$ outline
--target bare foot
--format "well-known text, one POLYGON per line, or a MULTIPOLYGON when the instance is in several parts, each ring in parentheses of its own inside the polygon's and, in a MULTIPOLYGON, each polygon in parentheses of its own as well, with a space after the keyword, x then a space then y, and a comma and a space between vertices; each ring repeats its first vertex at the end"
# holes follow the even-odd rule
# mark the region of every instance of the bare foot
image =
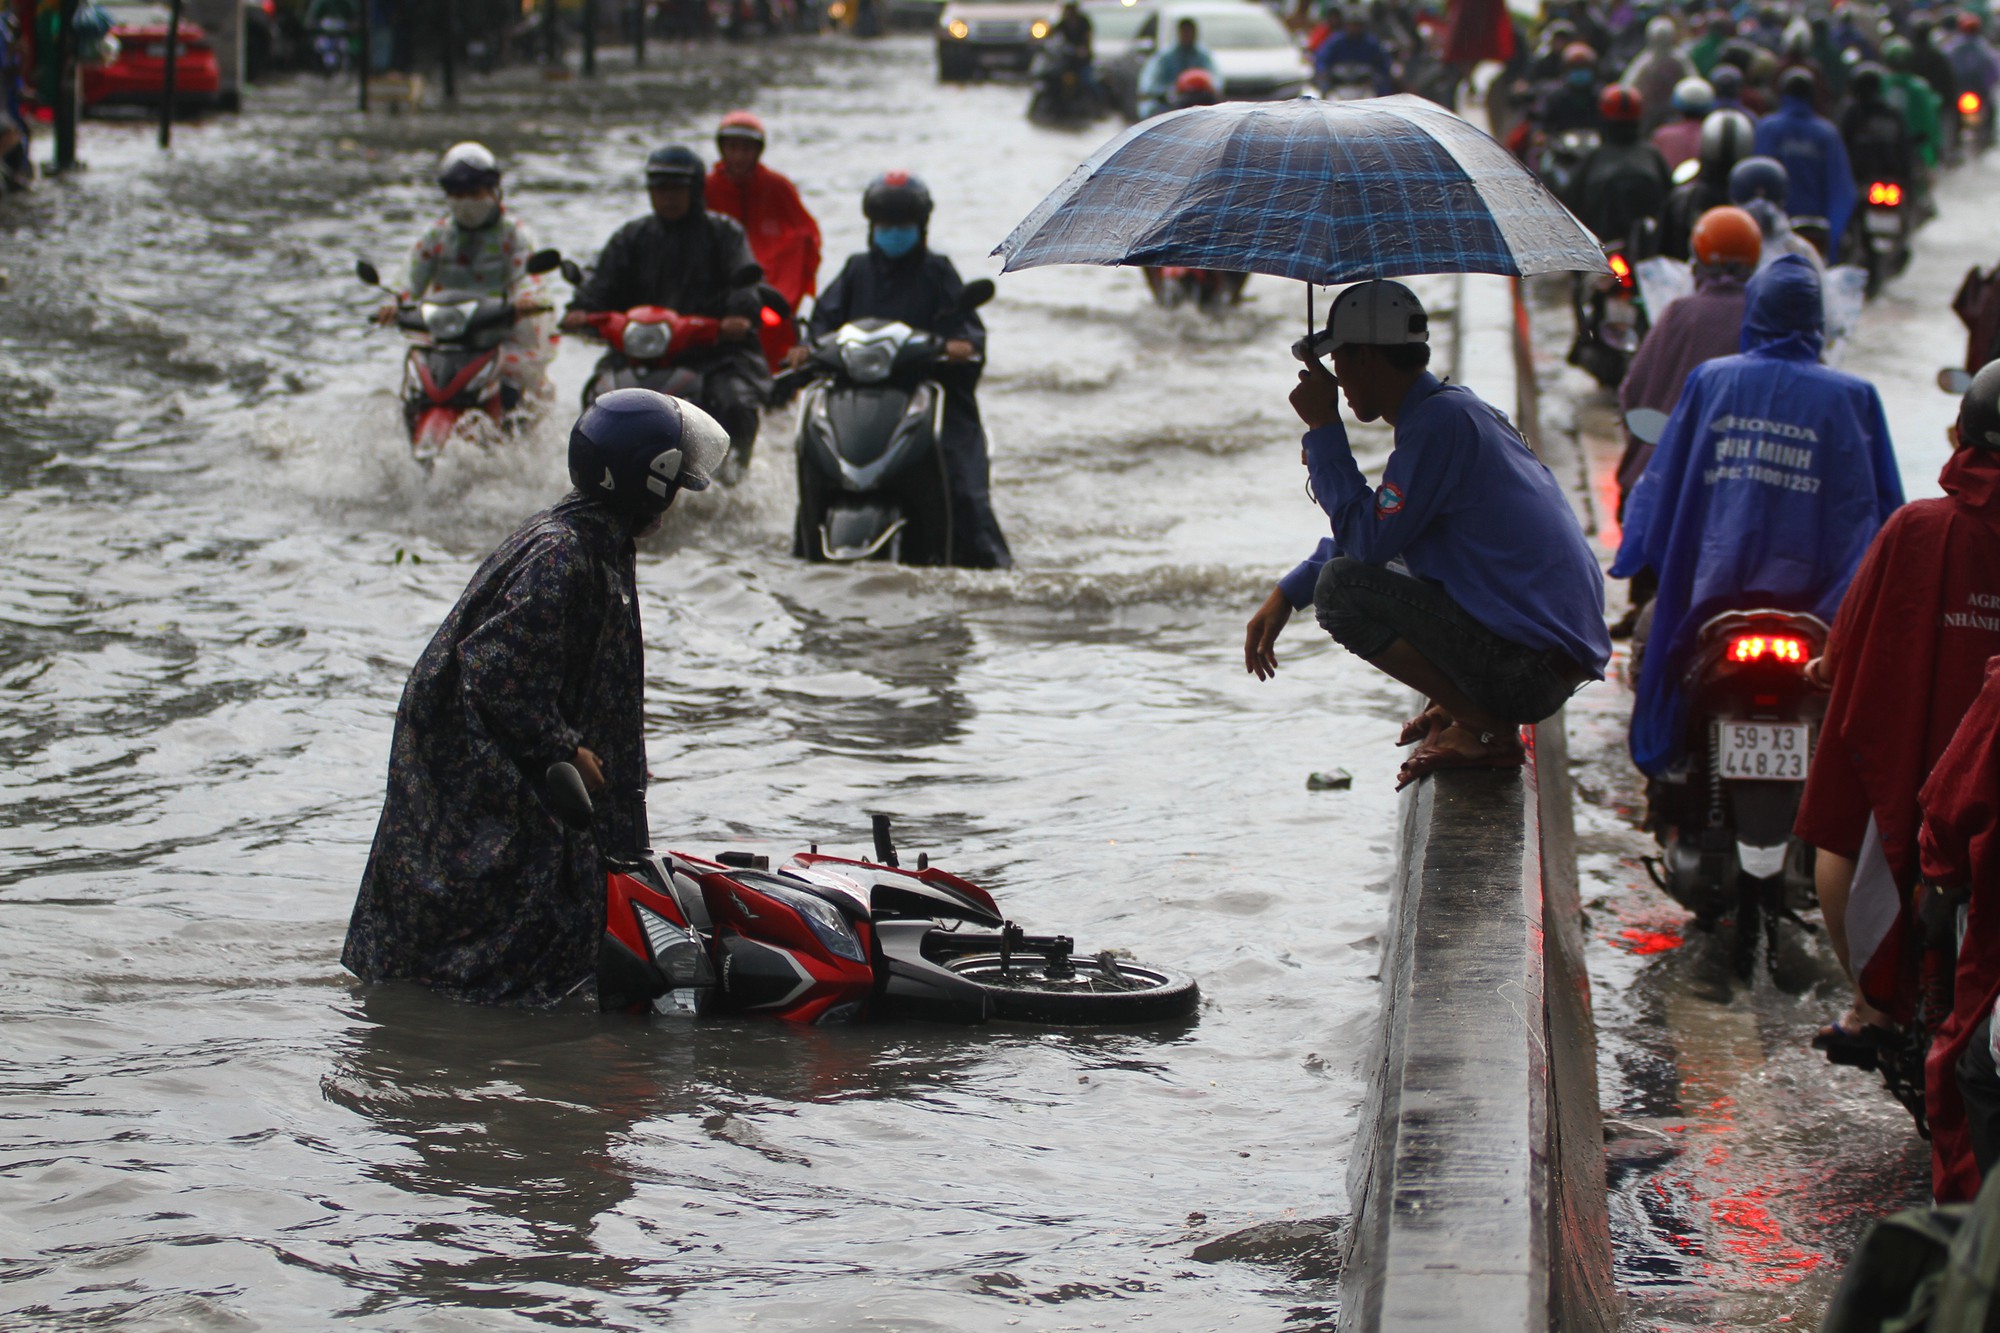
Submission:
POLYGON ((1397 742, 1398 746, 1405 746, 1429 739, 1443 729, 1453 724, 1450 715, 1439 705, 1432 703, 1405 724, 1397 742))
POLYGON ((1479 734, 1461 724, 1454 723, 1439 730, 1415 750, 1403 764, 1398 775, 1397 790, 1428 774, 1444 768, 1502 768, 1523 766, 1526 760, 1526 752, 1520 741, 1518 728, 1506 728, 1488 741, 1481 741, 1479 734))

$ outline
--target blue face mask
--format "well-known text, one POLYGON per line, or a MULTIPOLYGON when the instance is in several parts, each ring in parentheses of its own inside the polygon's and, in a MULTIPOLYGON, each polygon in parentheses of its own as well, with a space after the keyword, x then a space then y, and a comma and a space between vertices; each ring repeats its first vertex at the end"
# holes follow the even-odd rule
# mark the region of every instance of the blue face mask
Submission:
POLYGON ((912 252, 922 239, 922 228, 914 223, 896 226, 876 226, 872 232, 872 245, 886 257, 893 259, 900 258, 912 252))

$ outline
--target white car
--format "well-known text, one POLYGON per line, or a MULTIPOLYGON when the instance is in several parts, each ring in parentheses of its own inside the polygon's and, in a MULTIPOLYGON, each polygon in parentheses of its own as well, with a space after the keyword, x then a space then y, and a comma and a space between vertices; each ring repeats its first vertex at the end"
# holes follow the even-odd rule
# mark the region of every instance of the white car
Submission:
POLYGON ((1141 5, 1147 12, 1129 49, 1114 58, 1099 60, 1100 75, 1128 116, 1137 117, 1141 98, 1137 87, 1146 63, 1162 45, 1172 46, 1181 19, 1193 19, 1198 28, 1197 39, 1214 57, 1225 100, 1283 100, 1301 95, 1311 86, 1312 65, 1295 37, 1268 8, 1243 0, 1155 0, 1141 5))

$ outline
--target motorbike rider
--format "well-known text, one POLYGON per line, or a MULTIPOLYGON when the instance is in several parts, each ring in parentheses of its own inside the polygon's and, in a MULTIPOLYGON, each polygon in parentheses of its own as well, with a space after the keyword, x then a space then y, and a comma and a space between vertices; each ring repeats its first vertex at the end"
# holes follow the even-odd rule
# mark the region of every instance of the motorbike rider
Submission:
POLYGON ((1359 3, 1343 6, 1341 26, 1320 45, 1314 56, 1315 84, 1324 93, 1338 81, 1337 71, 1344 67, 1365 67, 1371 72, 1376 96, 1386 96, 1396 91, 1396 81, 1389 54, 1381 42, 1369 31, 1367 8, 1359 3))
MULTIPOLYGON (((820 296, 808 324, 808 341, 815 342, 850 322, 871 318, 896 320, 945 338, 947 361, 936 376, 946 395, 941 440, 953 504, 953 565, 972 568, 1003 569, 1012 566, 1011 553, 991 506, 988 445, 975 394, 987 336, 978 312, 958 309, 964 284, 951 260, 927 247, 927 231, 934 204, 925 182, 908 172, 894 171, 878 176, 865 190, 861 207, 869 226, 869 248, 852 256, 820 296)), ((803 344, 790 353, 789 364, 802 365, 811 349, 803 344)))
POLYGON ((1989 115, 1994 89, 2000 82, 2000 56, 1986 37, 1977 14, 1966 13, 1959 16, 1958 34, 1947 49, 1960 93, 1973 92, 1980 100, 1983 115, 1989 115))
MULTIPOLYGON (((741 224, 705 208, 704 167, 697 153, 676 144, 651 153, 644 171, 652 213, 624 224, 606 243, 594 270, 576 290, 561 327, 571 330, 588 328, 586 314, 652 305, 720 319, 721 342, 683 357, 679 364, 702 371, 699 407, 722 423, 732 439, 730 454, 719 478, 732 483, 748 465, 770 376, 751 322, 763 309, 758 289, 762 276, 741 224)), ((607 351, 593 375, 623 365, 622 355, 607 351)))
POLYGON ((1639 139, 1644 116, 1641 97, 1628 86, 1614 84, 1605 89, 1599 100, 1603 142, 1591 152, 1578 172, 1573 204, 1577 216, 1603 243, 1627 242, 1637 222, 1659 216, 1670 188, 1669 169, 1654 146, 1639 139))
POLYGON ((1773 158, 1754 156, 1740 161, 1730 173, 1730 201, 1755 218, 1763 232, 1763 254, 1759 268, 1767 267, 1779 257, 1790 254, 1805 260, 1822 274, 1825 266, 1822 255, 1811 243, 1793 230, 1787 208, 1790 181, 1783 166, 1773 158))
POLYGON ((1941 103, 1938 93, 1913 70, 1914 49, 1906 38, 1894 37, 1884 42, 1883 61, 1887 68, 1884 80, 1884 100, 1902 112, 1922 168, 1910 181, 1913 187, 1925 191, 1928 172, 1937 166, 1941 147, 1939 118, 1941 103))
POLYGON ((1642 133, 1648 135, 1668 121, 1675 90, 1681 82, 1695 74, 1692 64, 1678 51, 1678 35, 1674 21, 1663 14, 1649 19, 1645 26, 1645 47, 1625 69, 1619 82, 1637 91, 1645 111, 1641 126, 1642 133))
POLYGON ((1714 90, 1707 80, 1698 76, 1691 76, 1676 85, 1672 94, 1672 104, 1676 117, 1652 131, 1651 142, 1662 157, 1670 173, 1698 155, 1702 123, 1714 107, 1714 90))
MULTIPOLYGON (((1908 503, 1891 516, 1875 539, 1841 605, 1823 656, 1808 671, 1831 689, 1794 832, 1815 851, 1814 878, 1830 940, 1855 987, 1849 1010, 1815 1037, 1813 1045, 1830 1052, 1882 1044, 1888 1023, 1912 1020, 1920 984, 1915 965, 1921 793, 1980 690, 1989 658, 2000 653, 2000 629, 1990 608, 2000 604, 2000 363, 1983 367, 1963 396, 1950 437, 1953 449, 1939 477, 1944 496, 1908 503)), ((1934 1131, 1950 1121, 1928 1106, 1934 1131)))
POLYGON ((766 280, 793 310, 815 290, 821 257, 821 234, 818 225, 804 205, 793 182, 761 163, 766 144, 765 126, 753 113, 739 110, 724 115, 716 134, 719 159, 707 176, 704 189, 705 203, 710 212, 733 218, 741 224, 766 280))
POLYGON ((1660 216, 1660 253, 1683 260, 1689 259, 1692 230, 1697 220, 1711 209, 1730 203, 1728 184, 1731 171, 1740 159, 1749 154, 1755 131, 1749 116, 1738 110, 1718 109, 1704 120, 1697 154, 1698 174, 1671 189, 1660 216))
POLYGON ((1829 253, 1840 254, 1840 242, 1857 200, 1852 169, 1839 128, 1813 109, 1818 93, 1814 76, 1805 69, 1791 69, 1779 83, 1780 107, 1757 124, 1753 152, 1781 162, 1788 180, 1788 200, 1778 201, 1793 215, 1825 218, 1828 227, 1829 253))
POLYGON ((1199 26, 1193 18, 1181 18, 1176 25, 1176 42, 1153 55, 1143 68, 1138 84, 1139 114, 1141 120, 1159 113, 1164 107, 1179 77, 1190 69, 1203 69, 1220 80, 1220 71, 1213 55, 1199 40, 1199 26))
POLYGON ((1563 52, 1563 72, 1560 81, 1544 90, 1532 117, 1543 133, 1552 137, 1569 131, 1596 128, 1598 117, 1597 51, 1581 41, 1570 44, 1563 52))
POLYGON ((655 529, 680 490, 701 490, 728 447, 725 431, 693 405, 639 388, 608 392, 580 417, 569 438, 569 475, 576 489, 517 529, 482 565, 415 665, 398 706, 384 805, 349 927, 341 963, 364 981, 414 980, 451 997, 485 1003, 553 1005, 591 976, 604 923, 598 849, 644 847, 643 651, 635 575, 635 539, 655 529), (543 793, 544 774, 557 762, 572 762, 599 800, 591 833, 568 832, 552 816, 543 793))
POLYGON ((1925 81, 1936 95, 1943 108, 1955 107, 1959 87, 1956 68, 1948 53, 1939 42, 1936 23, 1927 16, 1915 16, 1910 23, 1911 71, 1925 81))
POLYGON ((1743 98, 1744 74, 1740 67, 1732 63, 1718 62, 1707 74, 1714 96, 1714 105, 1716 110, 1733 110, 1749 114, 1743 98))
MULTIPOLYGON (((1744 210, 1729 205, 1710 210, 1696 223, 1692 239, 1694 290, 1657 312, 1619 387, 1620 417, 1638 408, 1649 408, 1670 413, 1679 401, 1689 372, 1701 364, 1739 351, 1747 282, 1757 270, 1762 247, 1761 229, 1744 210)), ((1617 472, 1621 521, 1631 490, 1653 456, 1654 445, 1630 436, 1617 472)), ((1632 605, 1636 608, 1650 597, 1650 575, 1645 590, 1635 581, 1632 605)))
POLYGON ((1169 100, 1169 109, 1179 110, 1195 106, 1212 106, 1221 102, 1221 92, 1215 77, 1206 70, 1190 69, 1182 74, 1177 80, 1169 100))
POLYGON ((1907 117, 1886 99, 1886 71, 1880 66, 1869 62, 1856 68, 1849 81, 1850 99, 1839 126, 1857 188, 1876 182, 1914 183, 1918 161, 1907 117))
MULTIPOLYGON (((502 408, 511 412, 527 397, 546 398, 551 392, 545 371, 556 355, 545 280, 526 272, 527 261, 537 248, 532 231, 505 207, 502 196, 502 173, 492 153, 479 143, 468 141, 451 146, 440 158, 434 178, 448 200, 448 213, 433 221, 413 246, 399 297, 400 301, 421 300, 443 290, 511 298, 518 316, 499 350, 502 408)), ((377 321, 386 325, 396 318, 399 300, 390 300, 377 309, 377 321)))
POLYGON ((1631 492, 1612 576, 1628 578, 1650 567, 1659 578, 1644 650, 1630 730, 1631 757, 1647 776, 1660 776, 1682 759, 1687 702, 1679 684, 1702 622, 1727 608, 1768 607, 1809 612, 1829 621, 1873 534, 1904 498, 1881 401, 1869 382, 1819 364, 1824 314, 1819 275, 1804 259, 1786 254, 1749 283, 1740 354, 1703 363, 1691 373, 1646 470, 1631 492))
POLYGON ((1380 280, 1351 285, 1336 299, 1289 401, 1308 428, 1301 444, 1312 495, 1332 523, 1332 535, 1273 589, 1245 627, 1245 668, 1261 680, 1276 674, 1275 642, 1295 609, 1314 603, 1320 625, 1349 650, 1432 701, 1405 729, 1402 743, 1422 742, 1401 768, 1399 787, 1441 767, 1514 767, 1525 761, 1517 729, 1552 715, 1581 683, 1601 677, 1610 647, 1603 621, 1602 575, 1560 487, 1503 415, 1464 387, 1445 384, 1429 372, 1428 318, 1413 291, 1398 282, 1380 280), (1338 406, 1343 395, 1357 421, 1388 420, 1396 443, 1379 486, 1370 488, 1353 456, 1338 406), (1331 353, 1332 375, 1316 358, 1331 353))

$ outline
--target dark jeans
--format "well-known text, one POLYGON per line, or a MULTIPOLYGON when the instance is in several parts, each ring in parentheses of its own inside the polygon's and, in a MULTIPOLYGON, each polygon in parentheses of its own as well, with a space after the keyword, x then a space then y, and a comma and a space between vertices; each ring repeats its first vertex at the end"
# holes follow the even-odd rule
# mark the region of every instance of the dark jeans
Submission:
POLYGON ((1324 566, 1316 586, 1315 608, 1319 624, 1348 650, 1365 659, 1374 660, 1400 638, 1451 680, 1472 702, 1503 721, 1519 724, 1537 723, 1557 712, 1584 677, 1577 665, 1558 653, 1527 647, 1496 635, 1459 606, 1438 584, 1345 557, 1336 557, 1324 566))

